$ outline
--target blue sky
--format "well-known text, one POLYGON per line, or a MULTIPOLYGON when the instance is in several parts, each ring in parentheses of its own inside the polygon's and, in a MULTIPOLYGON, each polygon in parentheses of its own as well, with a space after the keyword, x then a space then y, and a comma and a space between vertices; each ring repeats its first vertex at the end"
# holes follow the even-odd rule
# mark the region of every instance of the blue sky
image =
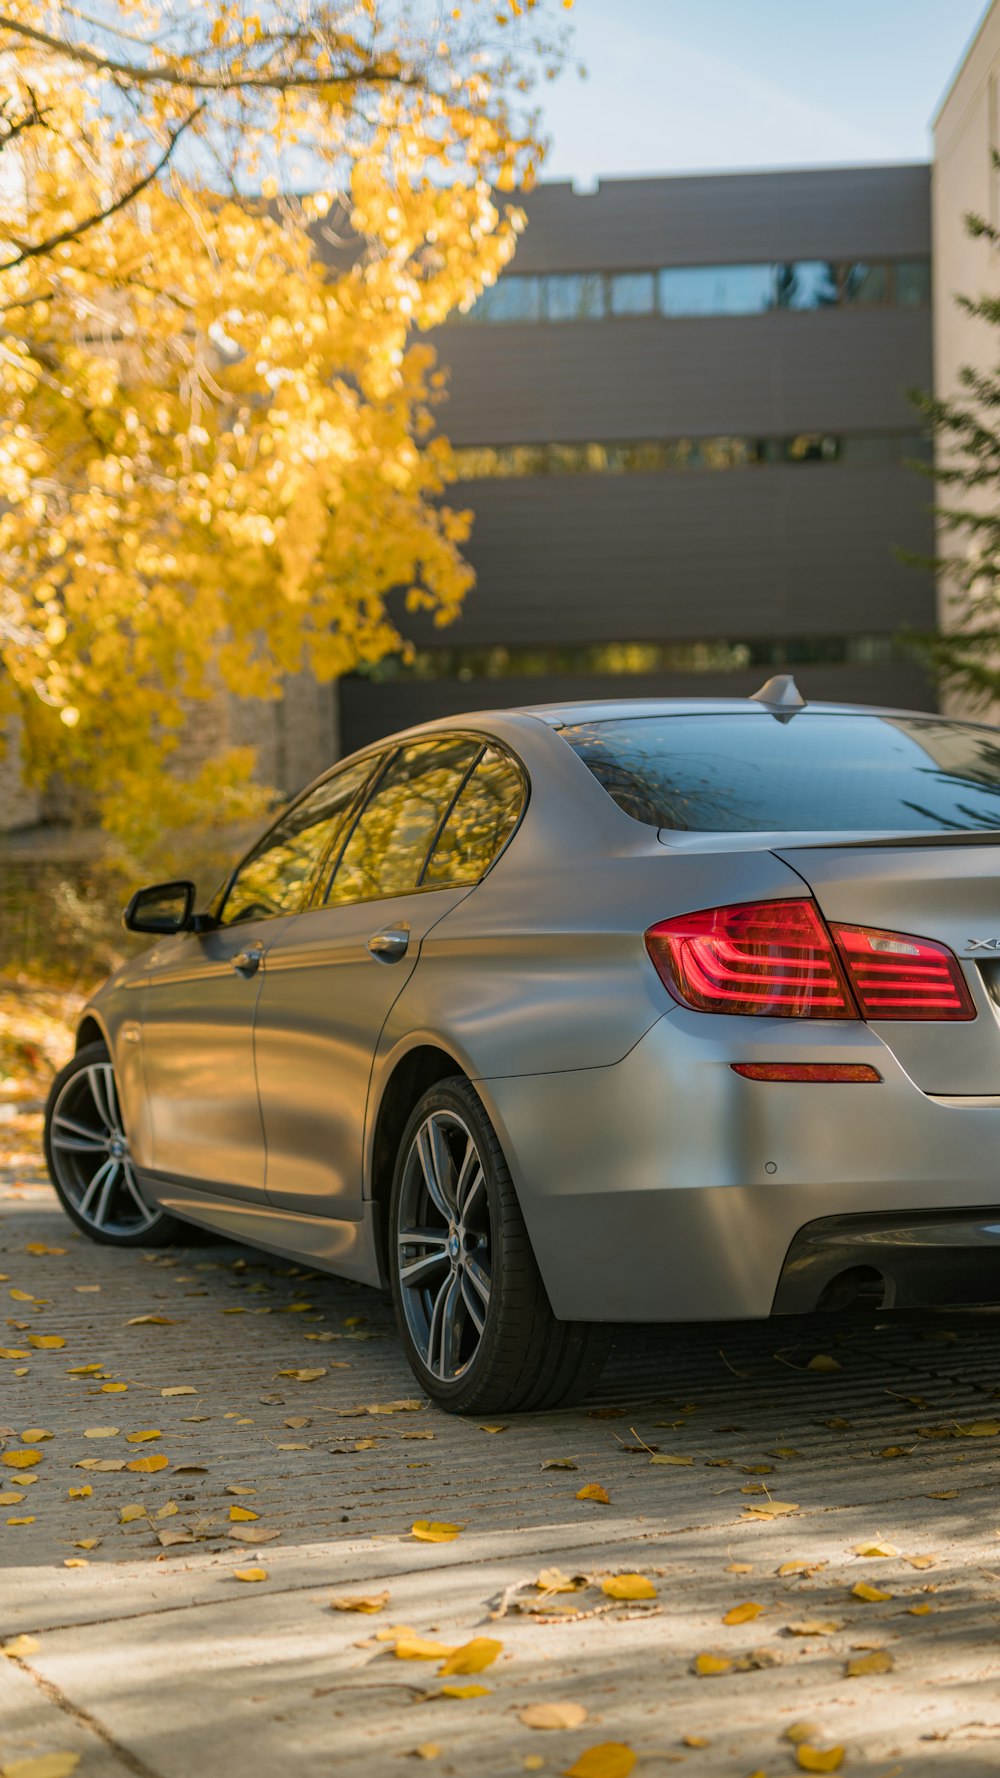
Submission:
POLYGON ((590 70, 584 82, 571 72, 543 92, 546 129, 554 141, 542 176, 592 183, 595 177, 647 173, 928 159, 930 120, 985 9, 985 0, 667 0, 575 0, 575 54, 590 70))

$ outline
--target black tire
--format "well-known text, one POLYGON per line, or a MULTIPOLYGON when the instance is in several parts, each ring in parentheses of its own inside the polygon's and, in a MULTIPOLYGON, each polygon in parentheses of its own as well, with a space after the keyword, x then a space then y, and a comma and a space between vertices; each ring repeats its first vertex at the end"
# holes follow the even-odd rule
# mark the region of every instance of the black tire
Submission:
POLYGON ((407 1357, 422 1388, 442 1409, 457 1413, 507 1413, 567 1406, 583 1398, 598 1378, 610 1345, 611 1329, 597 1324, 558 1321, 553 1313, 535 1260, 503 1151, 479 1097, 467 1079, 457 1075, 425 1092, 405 1128, 398 1152, 390 1208, 389 1267, 397 1324, 407 1357), (465 1213, 446 1224, 427 1183, 428 1173, 417 1152, 418 1134, 428 1144, 427 1129, 434 1130, 450 1150, 457 1203, 465 1170, 459 1158, 465 1134, 473 1141, 482 1175, 464 1201, 478 1204, 474 1236, 466 1229, 465 1213), (480 1332, 462 1298, 474 1299, 482 1309, 481 1286, 461 1277, 462 1268, 490 1279, 483 1327, 480 1332), (447 1364, 441 1331, 450 1292, 457 1306, 455 1320, 464 1314, 460 1339, 453 1340, 447 1364), (421 1283, 404 1284, 401 1272, 419 1263, 421 1283), (412 1228, 416 1240, 401 1248, 400 1232, 412 1228), (436 1322, 433 1308, 443 1298, 445 1306, 436 1322), (447 1237, 458 1249, 459 1258, 447 1250, 447 1237))
POLYGON ((144 1219, 139 1207, 141 1201, 126 1182, 132 1175, 125 1134, 120 1116, 110 1054, 102 1041, 83 1046, 54 1079, 47 1102, 44 1129, 44 1148, 49 1177, 63 1208, 74 1225, 95 1242, 122 1247, 168 1246, 185 1233, 185 1226, 170 1214, 147 1206, 144 1219), (107 1191, 97 1190, 94 1207, 99 1209, 106 1196, 107 1208, 103 1220, 81 1211, 95 1172, 112 1171, 107 1191), (125 1143, 120 1157, 112 1144, 125 1143), (91 1086, 91 1080, 101 1081, 101 1087, 91 1086))

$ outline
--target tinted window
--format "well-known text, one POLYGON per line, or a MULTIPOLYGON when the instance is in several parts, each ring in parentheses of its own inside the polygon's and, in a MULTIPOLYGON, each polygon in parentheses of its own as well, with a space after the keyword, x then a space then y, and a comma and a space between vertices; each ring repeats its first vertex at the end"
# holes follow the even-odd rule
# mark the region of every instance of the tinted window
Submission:
POLYGON ((1000 731, 930 718, 804 714, 787 720, 753 714, 632 718, 572 726, 560 730, 622 810, 640 821, 668 829, 704 832, 749 831, 970 830, 1000 828, 1000 731))
POLYGON ((483 292, 470 313, 471 319, 495 322, 537 321, 540 317, 540 281, 536 276, 508 275, 483 292))
POLYGON ((375 762, 371 757, 331 777, 286 812, 238 869, 223 906, 221 924, 229 925, 250 919, 298 911, 303 907, 318 866, 349 814, 362 787, 371 775, 375 762))
POLYGON ((776 306, 796 310, 806 310, 836 305, 839 296, 836 266, 829 262, 815 261, 802 261, 780 265, 776 268, 776 306))
POLYGON ((615 315, 637 315, 653 313, 655 306, 655 280, 651 270, 613 275, 610 280, 611 312, 615 315))
POLYGON ((931 268, 929 260, 899 261, 895 267, 895 288, 896 302, 902 306, 920 306, 929 304, 931 297, 931 268))
POLYGON ((887 300, 888 282, 886 264, 878 262, 873 263, 857 262, 846 266, 844 276, 844 298, 847 302, 864 306, 881 305, 887 300))
POLYGON ((523 803, 523 788, 520 775, 510 760, 496 749, 489 749, 459 795, 438 839, 424 875, 424 883, 472 883, 481 879, 517 823, 523 803))
POLYGON ((603 318, 605 309, 603 277, 598 273, 551 275, 544 279, 546 316, 551 321, 603 318))
POLYGON ((659 302, 662 313, 672 316, 733 315, 760 313, 772 309, 775 302, 775 268, 770 265, 742 265, 675 268, 660 270, 658 282, 659 302))
POLYGON ((336 869, 328 898, 332 902, 350 902, 407 893, 417 888, 428 851, 471 764, 481 750, 481 742, 458 737, 454 740, 416 743, 401 749, 374 787, 355 824, 336 869))

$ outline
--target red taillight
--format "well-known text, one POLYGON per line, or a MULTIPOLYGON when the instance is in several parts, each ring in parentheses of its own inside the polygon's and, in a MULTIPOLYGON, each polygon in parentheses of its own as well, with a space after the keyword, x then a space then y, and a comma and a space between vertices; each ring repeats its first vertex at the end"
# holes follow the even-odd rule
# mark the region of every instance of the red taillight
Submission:
POLYGON ((863 1017, 869 1020, 972 1020, 976 1015, 974 1004, 959 962, 949 948, 921 938, 898 933, 834 923, 830 925, 863 1017))
POLYGON ((857 1011, 829 934, 812 900, 796 899, 752 903, 707 910, 660 922, 645 933, 646 947, 665 985, 684 1005, 706 1012, 828 1018, 857 1018, 857 1011))
POLYGON ((845 1064, 747 1063, 741 1064, 731 1063, 732 1070, 743 1077, 756 1081, 862 1084, 881 1082, 882 1077, 875 1068, 867 1064, 845 1064))

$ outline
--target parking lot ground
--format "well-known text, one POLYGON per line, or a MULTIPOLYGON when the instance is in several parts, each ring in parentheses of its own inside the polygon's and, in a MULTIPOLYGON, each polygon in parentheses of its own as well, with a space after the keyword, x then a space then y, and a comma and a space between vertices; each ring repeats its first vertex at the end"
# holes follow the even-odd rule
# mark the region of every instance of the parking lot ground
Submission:
MULTIPOLYGON (((37 1108, 9 1104, 0 1188, 0 1541, 0 1771, 52 1754, 79 1755, 79 1778, 273 1778, 284 1770, 316 1778, 342 1770, 382 1778, 422 1762, 443 1775, 560 1773, 608 1742, 633 1750, 637 1778, 682 1768, 694 1778, 743 1778, 835 1769, 876 1778, 971 1778, 1000 1771, 1000 1316, 983 1313, 851 1316, 621 1332, 600 1389, 581 1409, 489 1422, 443 1416, 425 1403, 402 1359, 385 1298, 250 1250, 194 1239, 181 1250, 117 1251, 90 1245, 63 1218, 40 1168, 37 1108), (484 1670, 442 1674, 442 1659, 404 1658, 415 1640, 455 1648, 482 1637, 502 1645, 484 1670), (622 1572, 644 1576, 654 1596, 620 1601, 603 1584, 622 1572), (459 1527, 448 1542, 422 1542, 410 1529, 420 1520, 459 1527), (377 1611, 334 1609, 335 1599, 383 1596, 377 1611), (565 1728, 532 1727, 539 1706, 558 1706, 565 1728)), ((594 1757, 594 1778, 618 1778, 629 1762, 614 1752, 594 1757)))

